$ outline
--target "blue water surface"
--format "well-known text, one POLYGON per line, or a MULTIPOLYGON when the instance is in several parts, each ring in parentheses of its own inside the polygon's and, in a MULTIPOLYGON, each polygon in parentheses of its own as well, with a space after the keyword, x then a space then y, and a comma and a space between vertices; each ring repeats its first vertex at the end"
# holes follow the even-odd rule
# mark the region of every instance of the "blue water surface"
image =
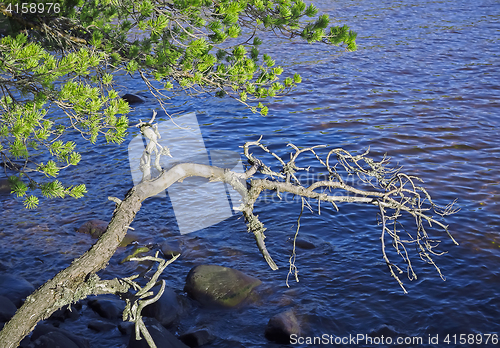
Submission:
MULTIPOLYGON (((212 263, 237 268, 261 279, 263 284, 254 303, 237 310, 208 311, 195 308, 176 330, 181 333, 195 326, 206 326, 219 337, 210 347, 279 347, 263 338, 264 329, 270 316, 292 308, 301 321, 305 336, 345 337, 368 334, 384 326, 391 326, 396 336, 421 337, 424 346, 433 346, 428 339, 437 335, 439 347, 474 346, 481 333, 483 347, 486 334, 498 334, 500 317, 500 238, 499 234, 500 162, 499 132, 500 112, 500 3, 494 0, 476 1, 373 1, 322 1, 317 6, 339 24, 347 24, 358 33, 358 50, 350 53, 324 45, 309 45, 298 40, 276 39, 262 48, 290 73, 299 72, 304 80, 294 92, 269 104, 269 116, 264 118, 253 114, 240 104, 229 99, 200 98, 191 100, 180 97, 172 99, 169 112, 196 112, 207 150, 241 151, 240 145, 264 135, 262 142, 283 156, 290 142, 300 146, 327 145, 362 154, 369 146, 372 157, 379 159, 386 153, 408 173, 418 175, 438 203, 445 205, 457 198, 461 211, 445 220, 460 246, 455 246, 444 233, 435 230, 434 235, 442 241, 438 249, 449 253, 434 258, 446 280, 441 279, 433 266, 421 261, 415 251, 409 249, 418 278, 412 281, 400 276, 409 294, 405 293, 391 276, 382 257, 376 206, 341 204, 339 213, 324 203, 318 217, 316 201, 312 205, 315 213, 304 210, 299 236, 314 243, 316 247, 310 250, 298 249, 296 262, 300 281, 286 285, 291 244, 301 207, 299 201, 288 203, 271 195, 255 209, 267 228, 267 247, 281 269, 272 272, 261 256, 240 215, 195 233, 180 237, 169 200, 154 198, 145 202, 133 225, 144 244, 176 239, 183 243, 183 256, 168 268, 164 275, 169 285, 180 293, 189 268, 201 263, 212 263), (473 334, 473 340, 460 346, 460 334, 473 334)), ((88 248, 92 239, 73 230, 90 218, 110 220, 114 206, 107 196, 123 197, 132 184, 126 146, 136 132, 121 146, 100 144, 95 146, 79 141, 84 164, 68 171, 61 178, 88 185, 89 195, 79 200, 58 200, 46 202, 37 211, 24 211, 20 200, 1 196, 2 214, 0 260, 36 285, 43 283, 88 248)), ((81 321, 61 324, 66 328, 92 338, 92 347, 122 347, 127 341, 118 333, 111 335, 95 334, 81 321)), ((133 265, 116 265, 130 251, 129 247, 119 250, 102 276, 130 275, 135 269, 133 265)), ((152 98, 130 113, 131 122, 148 119, 153 109, 160 110, 152 98)), ((148 94, 138 78, 132 80, 123 76, 123 93, 148 94)), ((326 346, 319 344, 297 344, 301 347, 326 346)), ((370 345, 363 341, 357 346, 384 346, 388 344, 370 345)))

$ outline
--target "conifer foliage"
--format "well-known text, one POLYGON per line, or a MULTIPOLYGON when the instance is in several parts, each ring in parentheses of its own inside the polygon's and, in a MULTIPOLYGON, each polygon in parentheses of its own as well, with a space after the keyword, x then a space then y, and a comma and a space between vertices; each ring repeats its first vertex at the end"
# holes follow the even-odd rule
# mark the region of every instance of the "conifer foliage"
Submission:
POLYGON ((122 143, 128 127, 129 104, 120 98, 115 88, 116 73, 123 70, 144 80, 153 95, 161 102, 181 91, 190 95, 208 93, 218 97, 231 97, 245 104, 255 113, 266 115, 268 110, 264 99, 285 94, 302 81, 299 74, 288 74, 267 54, 261 54, 260 47, 267 40, 275 36, 312 43, 343 44, 347 50, 356 50, 356 34, 346 26, 330 26, 329 15, 319 14, 317 7, 300 0, 40 0, 28 3, 10 0, 0 3, 0 138, 0 164, 18 173, 10 177, 13 194, 23 198, 26 208, 37 208, 40 197, 82 197, 87 191, 83 184, 64 185, 56 179, 63 168, 79 164, 81 157, 72 141, 65 141, 64 133, 76 130, 85 138, 94 143, 100 135, 109 142, 122 143), (37 162, 34 155, 42 153, 50 154, 48 162, 37 162), (49 115, 63 111, 67 119, 55 119, 49 115))

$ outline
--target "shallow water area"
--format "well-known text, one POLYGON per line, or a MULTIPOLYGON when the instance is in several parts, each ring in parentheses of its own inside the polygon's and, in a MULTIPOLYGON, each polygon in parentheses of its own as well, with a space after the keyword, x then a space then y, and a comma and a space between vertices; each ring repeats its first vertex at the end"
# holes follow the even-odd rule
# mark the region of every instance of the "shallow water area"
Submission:
MULTIPOLYGON (((171 239, 179 239, 184 247, 182 257, 166 269, 163 278, 180 294, 189 268, 201 263, 214 264, 237 268, 262 280, 257 301, 237 310, 207 311, 194 307, 188 318, 182 320, 176 331, 181 333, 194 326, 206 326, 219 338, 209 347, 280 347, 264 338, 265 326, 272 315, 293 307, 302 323, 306 337, 329 335, 342 338, 360 334, 366 335, 384 325, 393 326, 397 336, 421 337, 423 346, 431 346, 429 338, 439 335, 439 346, 458 347, 460 334, 499 334, 500 304, 500 207, 500 147, 498 142, 500 118, 500 8, 499 1, 382 1, 364 0, 344 2, 322 0, 316 3, 320 9, 358 33, 358 51, 348 52, 325 46, 277 40, 266 48, 278 64, 301 74, 304 82, 293 93, 269 105, 269 117, 259 117, 228 99, 176 100, 169 111, 187 113, 195 110, 207 150, 241 151, 239 145, 263 135, 263 143, 283 155, 289 142, 302 146, 325 144, 362 154, 369 146, 372 156, 380 160, 385 153, 405 171, 425 179, 424 185, 439 204, 445 205, 457 198, 460 212, 445 219, 460 246, 455 246, 444 233, 438 236, 441 242, 439 249, 449 253, 434 258, 446 280, 442 281, 434 267, 423 262, 412 249, 412 260, 418 278, 413 281, 401 277, 408 292, 406 296, 390 274, 382 257, 376 207, 351 204, 339 205, 340 213, 322 203, 320 217, 305 210, 298 236, 314 243, 315 249, 298 249, 296 261, 300 282, 285 284, 291 245, 300 208, 300 202, 286 203, 272 194, 255 209, 267 228, 266 246, 281 269, 272 272, 261 256, 240 214, 200 231, 180 236, 169 199, 154 198, 146 201, 133 224, 142 244, 152 244, 171 239)), ((24 277, 38 287, 86 250, 93 242, 89 236, 75 232, 81 223, 94 218, 110 220, 114 207, 108 196, 122 197, 133 186, 127 154, 127 144, 136 133, 132 133, 122 146, 100 144, 96 147, 79 141, 83 164, 64 173, 62 179, 85 183, 89 192, 85 198, 47 201, 37 211, 25 211, 19 201, 10 196, 0 195, 3 222, 0 228, 0 267, 24 277)), ((92 347, 125 347, 128 339, 117 332, 94 334, 83 320, 62 323, 61 327, 90 338, 92 347)), ((101 277, 128 276, 135 270, 135 265, 117 263, 133 249, 129 247, 119 249, 101 277)), ((135 108, 130 117, 132 123, 148 119, 156 104, 149 100, 135 108)), ((123 78, 124 93, 145 94, 136 80, 123 78)), ((296 344, 297 347, 320 347, 320 344, 296 344)))

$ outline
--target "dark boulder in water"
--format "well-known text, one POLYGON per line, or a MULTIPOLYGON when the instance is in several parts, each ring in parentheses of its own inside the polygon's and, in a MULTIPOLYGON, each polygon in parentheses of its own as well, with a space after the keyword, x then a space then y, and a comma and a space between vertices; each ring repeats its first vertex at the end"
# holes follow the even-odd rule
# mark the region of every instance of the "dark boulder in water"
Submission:
MULTIPOLYGON (((171 288, 166 287, 161 297, 155 302, 145 307, 142 313, 146 317, 151 317, 157 320, 165 327, 172 325, 177 319, 182 311, 182 307, 178 300, 177 295, 171 288)), ((153 287, 151 291, 155 294, 161 289, 158 285, 157 287, 153 287)))
POLYGON ((25 279, 19 276, 10 274, 4 274, 0 276, 0 296, 5 296, 11 301, 19 308, 22 304, 24 299, 29 295, 35 290, 34 286, 25 279))
POLYGON ((295 315, 292 310, 288 310, 290 311, 283 312, 271 317, 266 327, 265 336, 268 340, 283 344, 290 344, 290 336, 294 334, 294 335, 300 336, 300 326, 298 321, 295 315))
MULTIPOLYGON (((144 318, 144 323, 157 347, 158 348, 189 348, 166 329, 156 320, 152 318, 144 318)), ((130 337, 128 348, 149 348, 149 345, 143 337, 139 342, 135 338, 135 331, 130 337)))
POLYGON ((110 319, 117 319, 122 317, 123 310, 125 309, 125 302, 121 300, 116 298, 106 297, 100 297, 93 299, 88 302, 89 307, 91 308, 98 314, 103 318, 110 319))
POLYGON ((116 325, 110 322, 99 320, 93 320, 88 324, 88 328, 97 332, 101 332, 110 331, 117 327, 116 325))
POLYGON ((303 249, 308 250, 316 248, 316 246, 311 242, 305 239, 297 238, 295 242, 296 247, 303 249))
POLYGON ((85 222, 77 230, 79 232, 89 234, 93 237, 95 238, 99 238, 106 231, 108 224, 108 222, 102 220, 96 219, 85 222))
POLYGON ((30 347, 39 348, 52 348, 56 347, 73 348, 89 348, 89 344, 87 340, 83 338, 77 336, 63 329, 58 328, 44 323, 39 323, 36 327, 31 337, 31 342, 30 347))
POLYGON ((383 324, 375 330, 371 330, 369 334, 367 335, 370 337, 383 337, 381 336, 394 338, 395 337, 408 337, 408 335, 403 332, 400 332, 395 329, 392 325, 383 324))
POLYGON ((178 241, 172 241, 168 242, 166 241, 161 244, 161 250, 164 256, 170 259, 175 256, 179 255, 181 253, 181 249, 180 244, 178 241))
POLYGON ((0 179, 0 194, 9 194, 12 190, 11 186, 8 180, 9 179, 0 179))
POLYGON ((188 274, 184 290, 193 298, 203 305, 209 306, 226 307, 230 308, 238 305, 244 301, 249 295, 253 289, 262 283, 259 279, 250 276, 238 270, 226 267, 214 265, 200 265, 193 268, 188 274))
POLYGON ((79 346, 72 340, 65 335, 59 332, 55 331, 54 332, 50 332, 40 337, 31 344, 30 346, 34 348, 53 348, 57 347, 72 348, 79 348, 79 346))
POLYGON ((192 348, 202 346, 210 343, 217 338, 204 328, 199 330, 191 331, 185 333, 178 338, 187 345, 192 348))
POLYGON ((17 309, 13 302, 11 302, 8 298, 4 296, 0 296, 0 322, 6 322, 10 320, 13 316, 17 310, 17 309))
POLYGON ((138 96, 131 94, 126 94, 121 97, 121 98, 128 102, 130 104, 134 104, 143 103, 144 101, 143 99, 138 96))

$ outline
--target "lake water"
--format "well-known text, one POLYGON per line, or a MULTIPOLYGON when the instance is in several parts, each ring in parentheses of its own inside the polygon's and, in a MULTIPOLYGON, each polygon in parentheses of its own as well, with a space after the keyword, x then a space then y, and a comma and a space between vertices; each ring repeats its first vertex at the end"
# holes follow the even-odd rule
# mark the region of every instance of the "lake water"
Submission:
MULTIPOLYGON (((189 269, 198 263, 212 263, 237 268, 261 279, 265 283, 259 288, 257 302, 237 310, 211 311, 196 309, 178 328, 179 334, 194 326, 206 326, 219 337, 210 347, 279 347, 263 338, 264 327, 272 315, 293 307, 308 336, 330 335, 341 338, 359 334, 366 335, 384 325, 393 326, 397 336, 422 337, 424 343, 438 334, 440 346, 458 346, 460 334, 499 334, 500 304, 500 174, 499 124, 500 117, 500 3, 496 1, 364 1, 324 1, 317 4, 341 24, 347 24, 358 33, 358 51, 346 52, 326 46, 276 40, 267 48, 281 65, 301 74, 304 82, 291 94, 270 105, 268 118, 258 117, 230 99, 173 100, 170 112, 196 112, 207 150, 241 151, 240 145, 264 135, 262 142, 283 155, 289 142, 302 146, 325 144, 359 153, 370 147, 372 156, 379 159, 386 153, 407 172, 420 176, 437 202, 444 205, 457 198, 461 211, 446 220, 451 232, 460 245, 456 246, 443 234, 436 234, 442 241, 438 249, 449 252, 435 259, 447 281, 442 281, 432 266, 420 261, 416 253, 412 254, 417 280, 402 279, 409 293, 405 294, 391 276, 382 258, 375 207, 349 204, 340 205, 340 213, 323 204, 320 216, 306 211, 302 218, 299 236, 314 243, 317 248, 298 251, 296 263, 299 269, 300 283, 285 284, 290 250, 300 203, 264 202, 255 209, 268 229, 266 243, 280 270, 271 271, 261 256, 242 219, 237 215, 214 226, 180 237, 169 200, 156 198, 146 201, 133 224, 143 243, 158 243, 166 239, 182 240, 184 253, 180 259, 168 268, 164 276, 169 285, 180 292, 189 269)), ((90 237, 76 233, 73 229, 90 218, 110 219, 114 205, 106 199, 110 195, 122 197, 132 185, 126 145, 135 133, 121 146, 80 147, 85 163, 78 170, 65 172, 64 178, 86 183, 90 194, 84 199, 45 202, 38 211, 25 211, 18 200, 3 196, 0 261, 38 286, 66 266, 92 243, 90 237)), ((118 334, 93 334, 81 319, 61 326, 93 338, 92 347, 121 347, 126 340, 118 334)), ((102 276, 128 275, 135 270, 133 265, 119 265, 115 262, 131 251, 130 247, 120 249, 102 276)), ((156 104, 151 101, 136 107, 130 117, 132 121, 148 119, 156 104)), ((123 92, 140 94, 147 91, 138 81, 123 78, 123 92)))

